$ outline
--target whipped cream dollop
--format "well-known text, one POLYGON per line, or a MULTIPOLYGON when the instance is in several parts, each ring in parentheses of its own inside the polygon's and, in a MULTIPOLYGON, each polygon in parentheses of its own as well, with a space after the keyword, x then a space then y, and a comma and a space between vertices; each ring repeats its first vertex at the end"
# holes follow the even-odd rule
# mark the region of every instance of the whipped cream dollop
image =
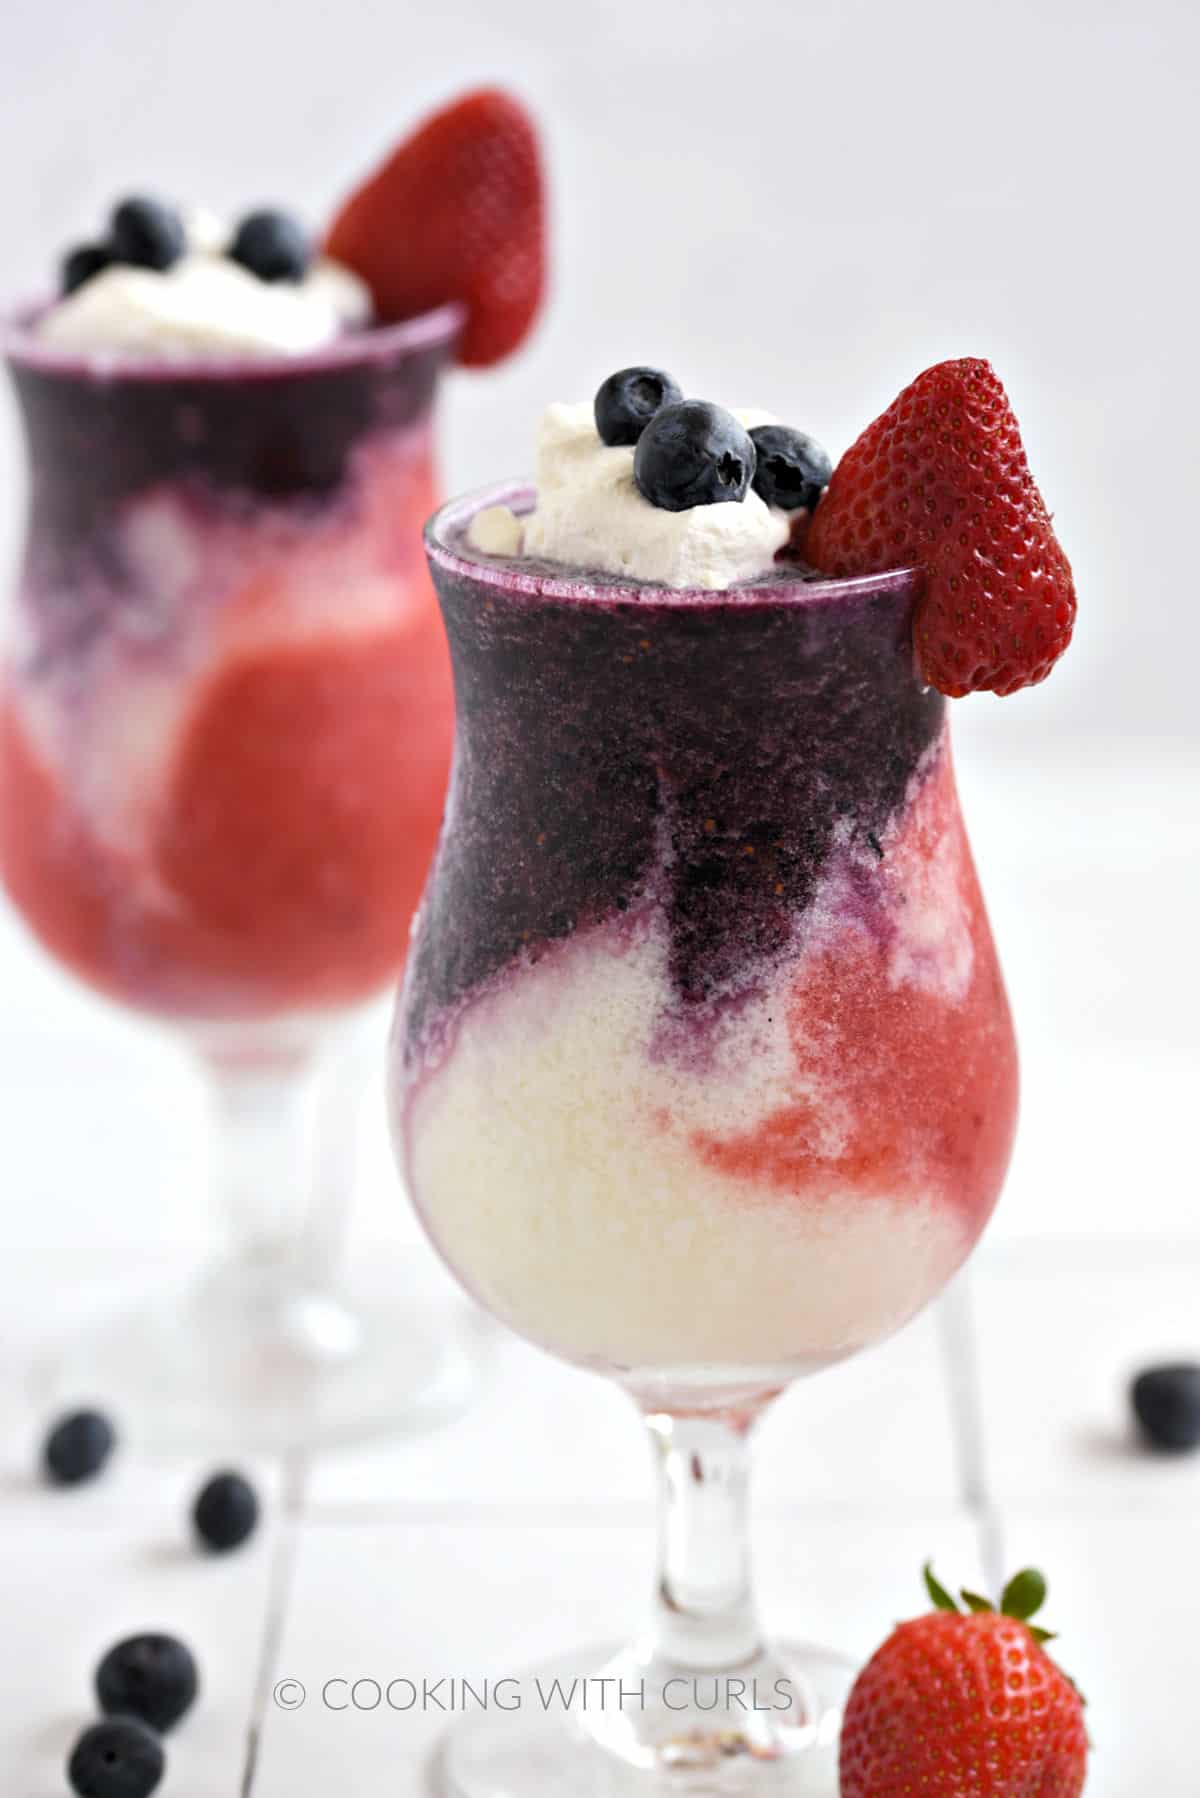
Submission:
POLYGON ((300 282, 267 281, 223 255, 230 236, 211 215, 197 211, 188 221, 188 246, 186 254, 164 272, 120 263, 110 266, 52 306, 35 326, 40 339, 67 350, 167 356, 303 354, 371 322, 372 306, 369 288, 349 269, 327 260, 316 260, 300 282))
MULTIPOLYGON (((597 433, 592 402, 550 405, 540 424, 536 462, 537 501, 536 510, 521 520, 499 507, 486 508, 472 519, 467 542, 481 554, 529 557, 673 588, 722 589, 754 580, 771 570, 776 554, 788 540, 790 524, 786 513, 769 507, 751 488, 742 500, 705 505, 674 512, 653 506, 636 487, 633 476, 634 446, 606 446, 597 433)), ((776 421, 767 412, 735 411, 735 415, 747 429, 776 421)))

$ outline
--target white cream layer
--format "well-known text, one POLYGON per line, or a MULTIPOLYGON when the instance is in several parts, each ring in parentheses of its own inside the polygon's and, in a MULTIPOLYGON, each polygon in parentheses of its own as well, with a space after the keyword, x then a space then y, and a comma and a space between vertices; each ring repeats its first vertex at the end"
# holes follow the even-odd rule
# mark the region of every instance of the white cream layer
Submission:
MULTIPOLYGON (((730 1010, 706 1056, 689 1058, 662 1039, 669 988, 665 941, 659 934, 630 938, 601 927, 517 970, 467 1009, 446 1059, 414 1091, 403 1119, 411 1186, 432 1233, 448 1260, 487 1307, 520 1332, 570 1359, 622 1368, 791 1367, 825 1363, 892 1330, 938 1290, 969 1247, 958 1217, 945 1202, 847 1191, 796 1195, 711 1165, 692 1147, 691 1133, 749 1131, 799 1087, 785 1021, 787 973, 779 969, 775 991, 730 1010)), ((811 1092, 827 1120, 833 1151, 841 1128, 838 1094, 811 1092)))
MULTIPOLYGON (((582 570, 593 570, 673 588, 722 589, 754 580, 771 570, 777 552, 789 538, 789 521, 785 513, 769 508, 751 488, 742 502, 726 502, 673 512, 653 506, 640 493, 633 480, 634 446, 605 446, 597 433, 591 403, 550 405, 540 424, 536 460, 537 508, 526 520, 513 522, 515 529, 499 532, 492 507, 473 524, 467 539, 482 554, 524 554, 582 570)), ((767 413, 742 411, 735 414, 748 428, 772 421, 767 413)))

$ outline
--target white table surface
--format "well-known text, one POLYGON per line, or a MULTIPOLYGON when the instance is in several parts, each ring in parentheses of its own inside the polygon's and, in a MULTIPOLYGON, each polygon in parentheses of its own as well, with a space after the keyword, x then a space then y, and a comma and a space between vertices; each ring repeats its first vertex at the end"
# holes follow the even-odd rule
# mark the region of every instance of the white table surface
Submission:
MULTIPOLYGON (((1046 1567, 1062 1659, 1088 1695, 1095 1750, 1088 1798, 1193 1798, 1200 1781, 1188 1713, 1200 1676, 1200 1461, 1150 1459, 1131 1442, 1124 1402, 1129 1371, 1159 1355, 1200 1354, 1200 1210, 1194 1146, 1200 989, 1192 946, 1199 877, 1196 756, 1158 751, 1132 767, 1083 750, 999 765, 994 755, 963 758, 967 808, 1021 1027, 1026 1097, 1020 1146, 1002 1209, 954 1305, 922 1318, 893 1342, 786 1395, 761 1430, 756 1548, 767 1622, 867 1654, 898 1618, 919 1608, 918 1566, 931 1553, 948 1579, 976 1584, 1029 1559, 1046 1567), (948 1354, 965 1322, 975 1340, 977 1369, 948 1354)), ((176 1278, 207 1244, 202 1105, 186 1064, 155 1034, 83 997, 31 950, 14 921, 0 915, 0 1100, 7 1235, 0 1285, 0 1772, 13 1798, 53 1798, 67 1744, 88 1713, 91 1668, 111 1639, 137 1627, 170 1627, 192 1642, 203 1665, 204 1699, 170 1743, 170 1798, 391 1798, 420 1791, 437 1715, 330 1711, 319 1698, 326 1680, 509 1674, 563 1646, 631 1632, 645 1598, 651 1548, 649 1466, 633 1414, 615 1391, 507 1339, 498 1342, 486 1389, 470 1415, 424 1440, 378 1444, 309 1464, 260 1464, 268 1520, 251 1546, 222 1562, 199 1561, 186 1546, 186 1501, 204 1468, 121 1459, 104 1480, 76 1493, 47 1493, 32 1475, 40 1423, 20 1384, 30 1353, 96 1299, 176 1278), (288 1710, 271 1698, 279 1681, 301 1682, 307 1702, 288 1710)), ((412 1235, 396 1197, 374 1088, 365 1094, 356 1253, 412 1235)))

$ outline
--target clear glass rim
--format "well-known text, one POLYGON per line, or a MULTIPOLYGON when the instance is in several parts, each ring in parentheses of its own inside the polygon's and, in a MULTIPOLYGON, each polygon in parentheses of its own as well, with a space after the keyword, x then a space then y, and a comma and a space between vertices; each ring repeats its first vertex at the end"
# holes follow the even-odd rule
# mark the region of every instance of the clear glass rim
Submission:
POLYGON ((734 599, 738 605, 810 606, 884 594, 908 602, 916 596, 921 570, 910 566, 863 576, 782 579, 778 577, 723 589, 674 588, 642 583, 624 585, 607 577, 589 578, 586 574, 558 577, 469 554, 462 543, 462 532, 473 516, 488 507, 506 505, 520 516, 533 508, 537 487, 530 477, 511 477, 469 491, 445 503, 425 524, 424 540, 430 563, 449 574, 522 597, 686 607, 728 605, 734 599))
POLYGON ((161 383, 178 380, 218 383, 277 379, 342 369, 451 345, 460 334, 468 313, 465 306, 454 300, 408 320, 350 331, 317 348, 297 354, 284 352, 261 355, 193 352, 179 356, 119 351, 83 351, 66 349, 39 339, 29 327, 51 302, 45 295, 0 310, 0 353, 12 366, 66 379, 161 383))

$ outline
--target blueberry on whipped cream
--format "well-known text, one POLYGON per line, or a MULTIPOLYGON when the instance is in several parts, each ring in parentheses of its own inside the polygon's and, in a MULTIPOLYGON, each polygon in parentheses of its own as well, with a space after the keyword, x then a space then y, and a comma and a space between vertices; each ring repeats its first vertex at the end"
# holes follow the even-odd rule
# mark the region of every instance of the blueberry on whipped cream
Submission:
POLYGON ((85 243, 72 248, 62 259, 60 274, 60 286, 63 297, 68 296, 112 264, 114 259, 110 246, 100 243, 85 243))
POLYGON ((308 237, 302 226, 292 215, 278 210, 262 209, 250 213, 240 221, 229 251, 230 258, 264 281, 302 281, 308 269, 312 253, 308 237))
POLYGON ((828 481, 829 459, 812 439, 758 411, 730 411, 707 402, 682 399, 680 386, 663 370, 638 365, 610 375, 590 404, 550 405, 543 417, 538 436, 535 509, 519 517, 504 506, 488 506, 473 516, 466 541, 479 555, 528 558, 670 588, 721 590, 769 575, 828 481))
POLYGON ((233 231, 203 211, 187 216, 155 200, 134 196, 115 207, 105 240, 76 246, 62 261, 59 300, 40 317, 35 329, 44 340, 69 351, 162 356, 303 354, 370 323, 373 311, 370 290, 352 271, 328 259, 315 259, 307 232, 289 213, 267 208, 247 213, 233 231))
POLYGON ((743 502, 755 471, 756 453, 749 433, 734 415, 710 403, 692 400, 665 406, 656 413, 639 437, 634 460, 634 479, 640 493, 654 506, 677 513, 698 506, 743 502))
POLYGON ((177 210, 150 198, 139 196, 120 201, 112 215, 108 245, 113 261, 160 271, 166 271, 185 254, 186 236, 182 220, 177 210))
POLYGON ((832 475, 832 463, 826 451, 812 437, 790 427, 772 424, 757 427, 749 432, 756 454, 756 465, 753 483, 755 490, 769 506, 775 506, 787 511, 813 511, 832 475))
POLYGON ((636 366, 617 371, 602 383, 595 396, 594 413, 597 432, 604 444, 611 446, 636 444, 646 426, 662 407, 682 401, 683 393, 671 376, 663 371, 646 366, 636 366))

